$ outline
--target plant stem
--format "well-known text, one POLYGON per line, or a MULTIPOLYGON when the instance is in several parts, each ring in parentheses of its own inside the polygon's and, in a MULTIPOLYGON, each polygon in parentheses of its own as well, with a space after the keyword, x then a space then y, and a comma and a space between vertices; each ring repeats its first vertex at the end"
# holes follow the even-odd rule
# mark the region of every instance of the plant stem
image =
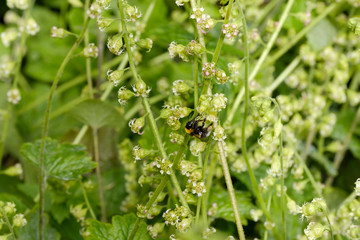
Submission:
POLYGON ((320 15, 310 22, 310 24, 300 31, 295 37, 291 38, 291 41, 286 44, 286 45, 282 47, 275 53, 266 61, 265 65, 270 65, 272 64, 278 59, 282 56, 290 49, 296 44, 297 44, 302 37, 303 37, 314 27, 324 18, 331 12, 335 9, 338 4, 339 3, 331 3, 320 15))
POLYGON ((226 158, 222 141, 217 141, 217 145, 219 152, 219 156, 221 161, 225 179, 226 185, 229 193, 232 206, 235 218, 238 234, 240 238, 240 240, 246 240, 245 236, 238 208, 236 200, 235 191, 233 187, 231 177, 226 158))
POLYGON ((8 227, 13 238, 13 240, 16 240, 16 237, 13 227, 10 222, 7 215, 3 209, 4 208, 0 208, 1 213, 2 215, 5 219, 6 224, 8 227))
MULTIPOLYGON (((207 214, 206 197, 207 193, 211 190, 210 189, 209 187, 208 189, 206 185, 206 193, 203 194, 202 199, 202 211, 203 223, 203 227, 207 228, 207 214)), ((208 166, 208 162, 210 154, 210 150, 212 143, 211 139, 208 143, 208 146, 206 152, 203 166, 202 177, 202 181, 205 182, 205 178, 206 172, 208 166)))
POLYGON ((63 72, 66 66, 74 52, 80 43, 84 35, 89 23, 89 18, 87 18, 84 24, 82 31, 80 35, 75 42, 63 61, 56 75, 50 91, 48 102, 45 115, 44 125, 41 142, 40 151, 39 163, 40 169, 39 190, 40 194, 39 205, 39 240, 44 240, 44 235, 43 231, 44 227, 44 207, 45 187, 46 181, 44 173, 44 167, 45 145, 45 141, 47 136, 49 120, 52 102, 55 90, 63 72))
POLYGON ((271 96, 271 93, 287 78, 296 68, 299 65, 300 61, 300 57, 297 57, 293 59, 293 60, 281 73, 273 82, 272 84, 266 87, 265 92, 269 93, 269 96, 271 96))
POLYGON ((196 55, 194 58, 193 66, 193 70, 194 86, 194 109, 196 109, 198 105, 199 94, 198 85, 198 58, 196 55))
MULTIPOLYGON (((245 81, 252 81, 255 77, 259 70, 269 53, 278 36, 279 33, 285 21, 294 2, 294 0, 290 0, 287 4, 285 9, 280 18, 279 23, 275 31, 272 35, 263 52, 262 53, 255 66, 251 73, 250 78, 245 81)), ((230 124, 234 117, 237 110, 238 109, 242 99, 245 92, 242 88, 236 97, 236 98, 233 104, 228 117, 224 125, 226 126, 230 124)), ((239 1, 237 0, 238 5, 240 9, 241 9, 239 1)), ((243 41, 245 42, 243 43, 247 45, 247 42, 243 41)), ((244 18, 243 16, 241 17, 244 18)))
POLYGON ((88 209, 89 209, 89 211, 93 219, 97 219, 95 214, 88 199, 88 197, 86 191, 86 190, 82 181, 81 179, 80 182, 83 194, 84 199, 88 209))
MULTIPOLYGON (((207 192, 204 194, 203 201, 203 217, 207 222, 207 211, 208 199, 210 192, 215 169, 216 168, 217 160, 215 156, 212 160, 207 178, 206 184, 206 188, 207 192)), ((204 227, 207 227, 207 223, 206 224, 205 222, 204 227)))
POLYGON ((106 209, 104 196, 104 192, 102 182, 101 169, 100 164, 99 147, 98 134, 98 130, 95 128, 94 127, 92 132, 93 136, 93 140, 94 154, 95 162, 97 163, 96 170, 97 179, 98 187, 98 191, 100 203, 101 211, 101 220, 104 222, 106 222, 106 209))
MULTIPOLYGON (((246 144, 245 129, 246 131, 246 121, 249 109, 249 89, 248 85, 249 79, 249 51, 247 37, 246 20, 241 7, 239 0, 237 0, 238 7, 239 7, 243 23, 244 31, 243 35, 245 48, 245 74, 244 78, 245 100, 245 104, 244 109, 242 126, 241 133, 242 152, 245 160, 250 177, 257 199, 259 202, 264 213, 269 221, 273 222, 269 213, 266 208, 264 201, 262 197, 257 183, 247 155, 246 144)), ((280 236, 278 232, 276 226, 274 229, 274 233, 279 240, 280 236)))
POLYGON ((3 129, 1 137, 0 148, 0 170, 2 165, 3 150, 4 150, 7 133, 7 131, 10 119, 10 116, 12 108, 12 104, 10 103, 8 103, 8 105, 6 113, 5 112, 3 116, 4 122, 3 129))
MULTIPOLYGON (((197 31, 200 44, 204 47, 206 48, 205 40, 203 35, 200 29, 198 28, 194 29, 197 31)), ((202 64, 207 63, 207 57, 206 52, 202 53, 201 56, 202 64)), ((191 10, 194 8, 198 8, 197 7, 195 0, 190 0, 191 10)), ((196 23, 195 24, 196 26, 196 23)))
MULTIPOLYGON (((86 79, 87 77, 89 96, 90 98, 94 98, 93 89, 92 79, 91 72, 91 61, 90 57, 86 57, 86 79)), ((90 0, 85 0, 84 9, 84 20, 85 22, 88 16, 87 11, 89 7, 90 3, 90 0)), ((86 48, 89 44, 89 33, 88 29, 86 29, 84 37, 84 42, 86 48)))
POLYGON ((311 127, 309 132, 307 138, 304 151, 302 152, 301 157, 305 163, 308 155, 308 153, 310 148, 316 133, 316 123, 314 123, 311 127))
MULTIPOLYGON (((344 158, 345 154, 346 151, 351 141, 353 134, 360 119, 360 107, 358 107, 358 109, 354 118, 352 122, 348 133, 347 134, 343 144, 341 150, 336 153, 333 163, 336 170, 339 168, 344 158)), ((329 176, 327 180, 326 181, 326 186, 331 186, 333 182, 334 178, 334 176, 329 176)))

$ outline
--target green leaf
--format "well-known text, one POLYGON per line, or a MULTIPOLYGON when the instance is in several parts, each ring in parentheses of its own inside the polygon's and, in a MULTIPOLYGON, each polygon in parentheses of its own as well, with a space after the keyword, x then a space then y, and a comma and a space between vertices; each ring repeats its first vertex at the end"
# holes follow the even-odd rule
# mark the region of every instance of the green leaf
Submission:
MULTIPOLYGON (((131 232, 137 219, 137 217, 133 214, 126 214, 128 215, 121 216, 117 215, 112 218, 112 224, 101 222, 96 220, 92 220, 88 229, 90 236, 85 239, 92 240, 105 240, 103 239, 111 240, 128 239, 131 232)), ((136 240, 144 240, 151 239, 147 232, 147 228, 146 223, 142 222, 133 239, 136 240)))
MULTIPOLYGON (((217 218, 222 218, 228 221, 235 222, 234 214, 232 206, 228 192, 222 189, 216 188, 211 190, 210 198, 209 202, 209 206, 214 203, 216 203, 218 208, 214 217, 217 218)), ((236 199, 238 208, 242 222, 242 224, 247 225, 247 219, 250 219, 250 210, 256 208, 251 202, 250 193, 243 191, 236 191, 235 194, 236 199)))
MULTIPOLYGON (((32 213, 28 216, 25 218, 28 220, 27 224, 23 227, 22 228, 18 228, 17 235, 18 235, 17 239, 20 240, 38 240, 39 238, 39 226, 38 228, 39 219, 38 210, 34 210, 36 211, 32 213)), ((45 214, 44 221, 44 226, 45 224, 44 231, 44 239, 59 240, 60 238, 60 234, 54 229, 50 226, 48 217, 45 214)))
POLYGON ((71 111, 71 115, 81 122, 85 124, 89 125, 93 128, 99 128, 108 125, 117 126, 122 119, 121 115, 117 112, 113 106, 109 104, 99 100, 90 99, 80 103, 74 107, 71 111))
POLYGON ((336 36, 337 32, 336 28, 326 19, 322 19, 312 30, 309 31, 307 35, 307 39, 310 45, 312 46, 313 50, 317 51, 321 50, 327 46, 331 44, 336 36))
MULTIPOLYGON (((79 179, 81 175, 89 172, 96 167, 96 163, 92 161, 90 157, 88 157, 84 146, 80 145, 74 145, 66 143, 60 144, 55 140, 50 139, 46 139, 45 146, 45 155, 44 162, 45 172, 46 176, 50 176, 61 179, 66 180, 70 180, 79 179)), ((25 159, 39 167, 39 161, 41 140, 39 140, 34 143, 24 143, 21 149, 21 153, 25 159)))
POLYGON ((333 176, 335 176, 337 175, 337 171, 334 167, 332 162, 325 156, 319 153, 315 147, 313 146, 311 146, 309 152, 310 157, 320 164, 324 167, 327 173, 333 176))

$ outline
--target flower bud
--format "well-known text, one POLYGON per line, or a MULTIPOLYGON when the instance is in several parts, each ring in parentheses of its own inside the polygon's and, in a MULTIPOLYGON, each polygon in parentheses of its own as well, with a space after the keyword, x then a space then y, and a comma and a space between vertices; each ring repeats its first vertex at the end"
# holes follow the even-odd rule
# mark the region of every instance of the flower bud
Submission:
POLYGON ((160 214, 160 213, 163 208, 163 206, 156 205, 156 206, 153 205, 149 210, 147 216, 148 219, 152 219, 156 216, 160 214))
MULTIPOLYGON (((30 18, 26 21, 25 26, 25 31, 30 35, 34 35, 38 32, 40 31, 40 27, 37 23, 33 18, 30 18)), ((24 28, 19 29, 22 31, 23 29, 24 28)))
POLYGON ((169 106, 164 106, 164 108, 160 111, 160 115, 159 118, 163 118, 166 119, 170 117, 173 113, 173 109, 169 106))
POLYGON ((217 69, 215 73, 215 77, 217 81, 218 84, 225 84, 228 80, 228 78, 224 70, 220 69, 217 69))
POLYGON ((132 5, 128 5, 125 7, 125 11, 127 18, 125 19, 129 22, 135 22, 136 20, 137 19, 141 17, 141 13, 138 11, 137 7, 131 6, 132 5))
POLYGON ((177 80, 173 82, 173 85, 172 90, 174 94, 174 95, 178 95, 187 93, 191 88, 182 80, 177 80))
POLYGON ((228 99, 225 97, 223 93, 215 93, 211 102, 211 106, 213 107, 215 111, 220 111, 225 108, 226 108, 226 104, 228 99))
POLYGON ((263 179, 260 180, 260 187, 265 190, 269 189, 267 188, 274 185, 276 180, 273 175, 270 174, 268 175, 263 179))
POLYGON ((83 53, 85 57, 90 57, 97 58, 98 56, 98 48, 94 43, 90 43, 87 47, 84 48, 83 53))
POLYGON ((4 174, 8 176, 20 176, 23 172, 23 168, 22 170, 21 164, 18 163, 16 164, 15 165, 10 167, 3 171, 1 172, 4 174))
POLYGON ((349 238, 352 239, 360 239, 360 226, 358 225, 351 225, 346 232, 349 238))
POLYGON ((151 89, 147 87, 147 86, 144 81, 140 80, 138 80, 133 87, 133 89, 135 93, 136 96, 147 97, 149 92, 151 91, 151 89))
POLYGON ((215 21, 209 16, 211 15, 203 14, 200 19, 199 17, 196 21, 198 29, 204 34, 208 33, 214 26, 215 25, 215 21))
POLYGON ((191 41, 191 42, 187 44, 186 49, 187 53, 190 55, 198 55, 204 52, 205 50, 205 48, 199 43, 194 40, 191 41))
POLYGON ((179 144, 179 145, 183 144, 184 140, 184 136, 181 135, 174 132, 171 132, 169 136, 170 140, 173 144, 179 144))
POLYGON ((294 215, 295 215, 301 212, 301 210, 300 206, 297 205, 295 201, 288 197, 287 202, 287 208, 288 208, 290 213, 294 215))
POLYGON ((188 116, 193 110, 187 107, 175 107, 173 111, 174 116, 177 118, 183 118, 188 116))
POLYGON ((109 81, 116 87, 121 81, 122 80, 122 76, 124 75, 125 70, 115 70, 113 71, 109 69, 107 72, 107 76, 109 81))
POLYGON ((274 138, 278 138, 279 137, 282 130, 283 124, 281 123, 281 119, 280 117, 274 125, 274 138))
POLYGON ((16 207, 14 203, 10 202, 5 202, 7 203, 3 206, 3 210, 5 214, 10 215, 15 213, 16 211, 16 207))
POLYGON ((138 204, 137 207, 137 216, 140 218, 145 218, 148 211, 145 206, 144 206, 140 204, 138 204))
POLYGON ((82 184, 84 184, 84 188, 89 191, 91 191, 94 187, 94 183, 93 185, 92 179, 91 181, 90 179, 86 181, 82 184))
POLYGON ((116 55, 120 55, 123 51, 122 46, 123 48, 123 44, 122 35, 124 35, 120 33, 108 38, 108 41, 107 46, 110 52, 111 52, 116 55))
POLYGON ((110 5, 111 0, 96 0, 96 1, 99 5, 101 8, 108 9, 110 5))
POLYGON ((6 0, 6 2, 7 6, 11 9, 15 7, 15 4, 16 0, 6 0))
POLYGON ((132 151, 133 156, 135 159, 136 160, 140 160, 144 158, 149 155, 152 151, 150 150, 144 149, 137 145, 137 146, 134 147, 132 151))
POLYGON ((106 28, 110 26, 114 21, 114 19, 110 18, 98 17, 97 20, 97 24, 100 31, 104 32, 106 28))
POLYGON ((263 211, 260 209, 251 209, 250 212, 251 218, 256 222, 260 219, 263 214, 263 211))
POLYGON ((140 132, 141 128, 144 127, 145 123, 145 116, 141 117, 136 119, 137 118, 135 118, 129 121, 129 124, 128 124, 131 129, 131 130, 133 133, 137 133, 137 134, 141 135, 145 132, 140 132))
POLYGON ((175 116, 171 116, 167 118, 167 123, 171 128, 174 131, 178 130, 181 126, 181 124, 179 120, 175 116))
POLYGON ((348 19, 348 27, 357 35, 359 35, 360 33, 360 18, 356 17, 355 17, 348 19))
POLYGON ((118 91, 118 102, 122 105, 124 104, 135 95, 131 90, 126 89, 126 87, 121 87, 118 91))
POLYGON ((201 19, 201 18, 204 14, 204 8, 194 8, 191 10, 193 10, 191 15, 190 16, 191 19, 201 19))
POLYGON ((141 48, 149 50, 146 52, 150 52, 152 48, 153 44, 153 43, 152 39, 148 38, 144 39, 142 39, 137 42, 137 45, 141 48))
POLYGON ((151 225, 148 226, 147 229, 150 235, 153 239, 156 239, 158 237, 159 233, 163 232, 165 224, 163 223, 155 223, 153 226, 151 225))
POLYGON ((176 225, 176 229, 181 232, 184 232, 188 230, 191 226, 192 222, 191 218, 184 218, 182 221, 177 223, 176 225))
POLYGON ((5 47, 9 47, 11 42, 12 42, 17 39, 18 34, 17 30, 14 28, 7 28, 6 30, 2 32, 0 36, 3 44, 5 47))
POLYGON ((218 125, 214 128, 213 135, 213 139, 217 141, 222 141, 226 139, 226 135, 224 129, 225 128, 223 128, 219 125, 218 125))
POLYGON ((7 94, 8 102, 9 102, 15 105, 16 104, 18 104, 21 99, 21 96, 19 91, 16 87, 15 89, 12 89, 7 92, 7 94))
POLYGON ((304 231, 304 232, 306 236, 309 240, 314 240, 323 236, 323 234, 326 229, 322 224, 315 222, 310 222, 310 223, 304 231))
POLYGON ((90 7, 87 11, 88 16, 93 19, 94 19, 100 15, 102 11, 101 6, 100 7, 99 3, 95 2, 93 3, 92 3, 90 7))
POLYGON ((360 94, 356 91, 349 89, 346 90, 348 100, 350 104, 350 105, 354 107, 358 105, 360 101, 360 94))
POLYGON ((51 29, 51 37, 56 38, 62 38, 66 37, 68 32, 65 29, 56 27, 57 26, 53 26, 51 29))
POLYGON ((202 70, 202 74, 205 79, 210 79, 215 76, 215 71, 216 73, 215 67, 215 63, 205 63, 204 65, 203 63, 202 70))
POLYGON ((354 188, 356 196, 360 196, 360 178, 358 178, 355 183, 355 190, 354 188))
POLYGON ((9 10, 9 11, 6 12, 4 16, 4 22, 7 24, 19 24, 20 20, 21 22, 21 17, 14 11, 9 10))
POLYGON ((275 227, 275 223, 272 222, 267 220, 268 221, 265 221, 264 225, 267 230, 271 230, 275 227))
POLYGON ((335 153, 341 150, 343 145, 342 144, 340 141, 333 141, 329 143, 325 148, 325 150, 330 152, 335 153))
POLYGON ((203 153, 204 149, 205 151, 206 143, 201 141, 196 140, 192 140, 194 141, 191 141, 190 145, 190 149, 191 153, 195 156, 199 156, 202 151, 203 153))
POLYGON ((70 207, 70 212, 75 218, 78 222, 82 221, 81 222, 85 220, 86 214, 88 209, 87 208, 83 208, 83 204, 79 204, 74 207, 72 204, 70 207))
POLYGON ((13 217, 12 222, 13 220, 13 226, 18 227, 22 227, 26 225, 27 224, 27 220, 25 218, 23 214, 17 214, 13 217))
POLYGON ((230 39, 238 35, 239 33, 238 26, 235 24, 224 24, 222 28, 222 32, 225 36, 226 38, 230 39))

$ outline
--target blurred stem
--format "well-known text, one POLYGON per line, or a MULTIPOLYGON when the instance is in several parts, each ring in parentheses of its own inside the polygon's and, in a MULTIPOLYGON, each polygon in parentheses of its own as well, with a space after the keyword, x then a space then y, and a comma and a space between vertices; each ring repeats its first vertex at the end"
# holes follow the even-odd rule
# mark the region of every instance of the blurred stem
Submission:
POLYGON ((13 226, 11 224, 7 215, 7 213, 5 213, 5 210, 4 212, 2 208, 1 210, 3 216, 4 216, 6 224, 8 227, 10 231, 13 238, 13 240, 16 240, 16 237, 13 226))
POLYGON ((100 203, 101 211, 101 220, 104 222, 106 222, 106 209, 105 205, 104 192, 102 182, 101 170, 100 163, 99 150, 98 131, 96 128, 93 128, 92 135, 93 133, 93 138, 94 154, 95 162, 97 163, 96 170, 97 179, 98 187, 98 191, 100 203))
MULTIPOLYGON (((211 162, 211 163, 208 175, 207 174, 206 189, 207 190, 205 194, 204 193, 203 204, 203 217, 207 222, 207 213, 208 199, 210 194, 212 183, 213 178, 217 162, 217 158, 215 157, 214 157, 211 162)), ((206 227, 207 227, 208 224, 207 223, 203 226, 206 227)))
MULTIPOLYGON (((240 4, 239 0, 237 2, 240 12, 243 24, 243 39, 245 50, 245 74, 244 79, 245 99, 245 103, 243 117, 241 133, 241 140, 243 157, 244 157, 250 177, 256 196, 265 215, 268 220, 269 221, 273 222, 269 213, 266 208, 264 201, 262 197, 252 169, 249 160, 247 153, 246 138, 246 121, 249 110, 249 89, 248 85, 249 79, 249 49, 248 44, 247 33, 246 20, 240 4)), ((275 226, 274 231, 275 236, 279 239, 281 238, 275 226)), ((294 0, 290 0, 291 3, 294 0)))
POLYGON ((102 80, 102 72, 101 70, 103 65, 103 61, 104 55, 103 56, 104 48, 104 37, 102 32, 98 29, 97 30, 97 42, 98 52, 97 65, 98 73, 96 79, 96 80, 97 96, 101 93, 100 88, 102 80))
MULTIPOLYGON (((251 81, 254 79, 260 69, 260 68, 268 55, 280 32, 285 21, 289 14, 291 8, 294 2, 294 0, 289 0, 286 6, 284 11, 281 16, 277 27, 275 31, 272 35, 270 39, 260 57, 257 61, 255 66, 251 73, 250 77, 246 80, 246 82, 251 81)), ((226 121, 225 126, 230 124, 234 117, 237 110, 238 109, 245 91, 247 91, 241 88, 240 92, 238 93, 230 111, 229 116, 226 121)), ((238 5, 240 10, 241 8, 239 1, 237 0, 238 5)), ((243 12, 242 14, 242 18, 245 19, 243 12)), ((244 41, 244 44, 247 45, 248 43, 244 41)), ((243 27, 245 26, 243 20, 243 27)))
POLYGON ((39 163, 40 169, 39 190, 40 194, 39 205, 39 240, 44 240, 44 207, 45 187, 46 181, 44 173, 44 166, 45 146, 45 142, 47 135, 48 130, 49 118, 54 94, 58 83, 67 64, 71 58, 75 50, 79 45, 84 35, 89 23, 89 18, 87 18, 85 22, 81 33, 66 56, 59 68, 51 88, 48 101, 46 110, 43 130, 42 135, 40 150, 39 163))
MULTIPOLYGON (((206 184, 206 192, 203 194, 202 199, 202 211, 203 223, 203 227, 206 228, 207 226, 207 214, 206 197, 207 193, 211 190, 210 189, 209 187, 208 189, 206 184)), ((208 146, 206 152, 203 167, 202 176, 202 180, 205 184, 205 179, 206 171, 208 166, 208 162, 210 154, 210 150, 212 143, 211 139, 208 143, 208 146)))
POLYGON ((245 236, 238 208, 236 200, 235 191, 232 184, 231 175, 228 166, 224 150, 223 141, 218 141, 217 144, 219 152, 219 156, 221 161, 227 189, 229 193, 232 206, 238 233, 240 240, 246 240, 245 236))
POLYGON ((5 143, 7 134, 8 127, 10 119, 10 115, 12 110, 12 104, 10 103, 8 103, 7 110, 3 115, 4 122, 3 129, 1 137, 0 148, 0 170, 2 166, 2 160, 5 143))
MULTIPOLYGON (((272 193, 271 191, 268 199, 267 208, 267 210, 270 211, 272 197, 272 193)), ((268 231, 266 228, 264 235, 264 240, 267 240, 268 238, 268 231)), ((285 237, 284 239, 286 239, 285 237)))
POLYGON ((308 155, 308 153, 310 148, 316 133, 316 123, 313 123, 311 127, 306 140, 305 148, 301 155, 301 159, 302 158, 305 163, 308 155))
POLYGON ((331 12, 335 9, 338 4, 339 3, 332 3, 318 16, 313 20, 303 29, 284 46, 282 47, 275 53, 266 61, 265 65, 271 65, 282 56, 290 49, 296 44, 314 27, 324 18, 331 12))
POLYGON ((195 56, 193 61, 193 70, 194 86, 194 107, 195 111, 198 105, 199 94, 198 89, 198 76, 198 58, 199 57, 195 56))
MULTIPOLYGON (((200 214, 201 206, 202 198, 203 198, 202 196, 198 196, 198 198, 196 208, 196 218, 195 223, 198 224, 199 222, 200 214)), ((201 153, 198 157, 198 163, 199 167, 203 167, 204 170, 205 166, 201 166, 203 165, 202 162, 202 157, 201 153)))
POLYGON ((266 87, 265 91, 270 94, 269 96, 271 96, 271 94, 290 74, 294 71, 299 64, 300 62, 300 57, 297 57, 293 59, 293 60, 281 73, 273 82, 272 84, 266 87))
MULTIPOLYGON (((353 134, 360 119, 360 107, 358 107, 358 109, 354 118, 352 122, 348 133, 347 134, 340 151, 339 150, 336 154, 333 162, 334 166, 335 169, 338 170, 343 160, 347 149, 351 141, 353 134)), ((333 182, 334 178, 334 176, 329 176, 326 181, 326 186, 331 186, 333 182)))
MULTIPOLYGON (((93 89, 92 79, 91 72, 91 61, 90 57, 85 57, 86 59, 86 74, 88 85, 89 96, 90 98, 94 98, 93 89)), ((87 11, 89 7, 90 4, 90 0, 85 0, 84 9, 84 20, 85 22, 88 16, 87 11)), ((88 47, 89 43, 89 33, 88 29, 86 29, 84 37, 84 41, 85 47, 88 47)))
POLYGON ((88 199, 87 193, 83 183, 81 179, 80 182, 83 194, 84 199, 88 209, 89 209, 89 211, 93 219, 97 219, 95 214, 94 213, 94 212, 88 199))

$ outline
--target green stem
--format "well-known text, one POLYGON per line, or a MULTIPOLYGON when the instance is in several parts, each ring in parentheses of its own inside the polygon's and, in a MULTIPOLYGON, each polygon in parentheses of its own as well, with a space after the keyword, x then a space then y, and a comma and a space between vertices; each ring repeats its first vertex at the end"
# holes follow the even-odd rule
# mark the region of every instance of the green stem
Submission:
POLYGON ((238 233, 240 240, 246 240, 245 236, 238 208, 236 200, 235 191, 233 187, 233 186, 230 173, 227 162, 224 150, 223 142, 218 140, 217 145, 219 152, 219 156, 221 161, 225 179, 227 189, 229 193, 232 206, 238 233))
POLYGON ((0 211, 1 209, 1 212, 5 219, 6 224, 8 227, 13 238, 13 240, 16 240, 16 237, 13 227, 10 222, 8 218, 7 213, 5 213, 5 212, 1 207, 0 211))
POLYGON ((4 120, 4 124, 2 133, 1 137, 0 148, 0 168, 1 170, 2 162, 3 152, 4 150, 7 133, 8 125, 9 127, 10 116, 12 108, 12 104, 10 103, 8 103, 8 107, 6 113, 5 112, 3 116, 4 120))
POLYGON ((306 162, 309 151, 310 148, 315 136, 316 132, 316 123, 313 123, 311 127, 307 137, 304 151, 302 153, 301 158, 302 158, 304 162, 306 162))
MULTIPOLYGON (((272 197, 272 193, 271 191, 268 199, 267 208, 267 210, 270 211, 272 197)), ((266 228, 264 236, 264 240, 267 240, 268 238, 268 231, 266 228)))
POLYGON ((79 37, 75 42, 63 61, 56 75, 50 91, 48 102, 45 115, 44 125, 41 142, 40 151, 39 163, 40 169, 39 192, 40 192, 39 207, 39 240, 44 240, 44 207, 45 187, 46 181, 44 173, 44 166, 45 146, 45 142, 47 135, 48 129, 49 119, 54 93, 58 83, 65 68, 75 50, 79 45, 84 35, 89 23, 89 17, 85 22, 81 33, 79 37))
MULTIPOLYGON (((197 224, 199 223, 200 215, 201 206, 202 200, 203 197, 198 197, 198 199, 196 207, 196 219, 195 223, 197 224)), ((201 153, 198 157, 198 163, 199 167, 203 167, 203 169, 205 169, 205 165, 204 167, 202 161, 202 156, 201 153)))
MULTIPOLYGON (((87 77, 89 96, 90 98, 94 98, 93 89, 92 79, 91 72, 91 61, 90 57, 86 57, 86 79, 87 77)), ((90 0, 85 0, 84 9, 84 20, 85 22, 88 16, 87 11, 89 7, 90 3, 90 0)), ((86 48, 89 44, 89 32, 87 28, 84 37, 84 42, 86 48)))
MULTIPOLYGON (((207 214, 208 198, 210 194, 212 183, 213 178, 217 162, 217 160, 215 156, 212 160, 210 167, 209 172, 207 176, 206 187, 206 193, 204 194, 203 201, 203 217, 207 222, 207 214)), ((207 223, 203 226, 206 227, 207 227, 207 223)))
MULTIPOLYGON (((272 35, 270 39, 251 73, 250 78, 245 81, 252 81, 255 77, 259 70, 269 53, 278 36, 279 33, 285 21, 294 2, 294 0, 289 0, 281 17, 280 18, 279 23, 275 31, 272 35)), ((225 126, 229 125, 233 119, 237 110, 238 109, 244 94, 246 90, 241 89, 237 96, 231 109, 230 112, 229 116, 226 121, 225 126)), ((241 9, 239 1, 237 0, 238 5, 240 9, 241 9)), ((242 12, 242 16, 243 20, 245 18, 243 13, 242 12)), ((247 42, 244 42, 245 45, 247 45, 247 42)))
MULTIPOLYGON (((207 193, 211 190, 210 189, 209 187, 208 189, 206 185, 206 193, 203 194, 202 199, 202 211, 203 223, 203 227, 206 228, 207 226, 207 214, 206 197, 207 193)), ((202 177, 202 181, 205 182, 205 177, 209 159, 211 146, 212 145, 212 141, 211 140, 208 142, 208 146, 206 152, 203 166, 202 177)))
POLYGON ((198 58, 196 55, 194 58, 193 66, 193 70, 194 86, 194 108, 196 109, 198 105, 199 94, 198 85, 198 58))
MULTIPOLYGON (((199 29, 196 27, 195 31, 197 31, 200 44, 206 49, 205 39, 203 34, 200 29, 199 29)), ((206 52, 202 53, 201 56, 202 64, 207 63, 207 57, 206 52)), ((192 9, 197 7, 195 0, 190 0, 191 9, 192 11, 192 9)), ((196 26, 196 23, 195 24, 196 26)))
POLYGON ((98 130, 95 128, 94 127, 92 132, 93 136, 93 140, 94 154, 95 162, 97 163, 96 170, 97 179, 98 189, 99 198, 100 202, 101 212, 101 218, 103 222, 106 222, 106 209, 104 196, 104 192, 102 182, 101 170, 100 163, 99 147, 98 134, 98 130))
MULTIPOLYGON (((241 16, 243 22, 244 32, 243 38, 245 50, 245 75, 244 79, 245 99, 245 103, 243 117, 242 126, 241 133, 242 131, 241 138, 242 150, 243 156, 245 160, 252 184, 258 200, 264 213, 269 221, 273 222, 269 213, 266 208, 264 201, 262 197, 252 169, 249 160, 247 153, 246 140, 245 134, 246 126, 246 121, 249 110, 249 89, 248 85, 249 79, 249 51, 247 37, 247 33, 246 20, 241 7, 239 0, 236 1, 240 10, 241 16)), ((279 240, 280 236, 278 232, 276 226, 274 229, 274 233, 279 240)))
MULTIPOLYGON (((347 149, 349 145, 352 138, 353 134, 356 129, 356 125, 357 126, 360 119, 360 107, 358 107, 358 109, 354 118, 352 122, 348 133, 347 134, 343 144, 340 151, 337 152, 334 159, 334 167, 337 171, 340 166, 343 160, 347 149)), ((326 186, 331 186, 332 182, 333 184, 334 176, 329 176, 327 180, 326 181, 326 186)))
POLYGON ((282 56, 290 49, 296 44, 314 27, 324 18, 331 12, 335 9, 338 4, 339 3, 331 3, 320 15, 310 22, 310 24, 300 31, 295 37, 291 38, 291 41, 286 44, 286 45, 282 47, 268 59, 265 65, 271 65, 282 56))
POLYGON ((83 194, 84 199, 88 209, 89 209, 89 211, 93 219, 96 219, 96 216, 94 212, 88 199, 88 197, 86 191, 86 190, 82 181, 82 179, 80 182, 83 194))
POLYGON ((271 93, 287 78, 296 68, 299 64, 301 60, 300 57, 296 57, 281 73, 274 81, 272 84, 266 87, 265 92, 269 93, 269 96, 271 96, 271 93))

